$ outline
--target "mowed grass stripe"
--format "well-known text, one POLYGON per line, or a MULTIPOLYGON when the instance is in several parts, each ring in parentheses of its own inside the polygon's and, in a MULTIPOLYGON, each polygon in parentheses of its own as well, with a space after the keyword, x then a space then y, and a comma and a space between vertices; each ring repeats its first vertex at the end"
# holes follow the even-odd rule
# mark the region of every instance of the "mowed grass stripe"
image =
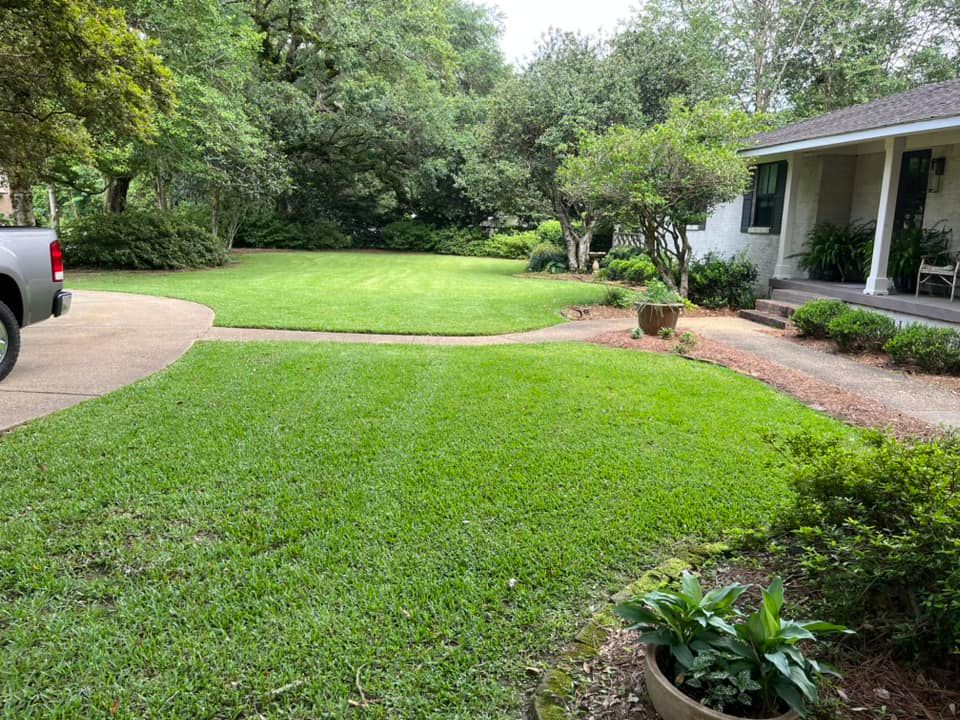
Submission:
POLYGON ((27 426, 0 439, 0 689, 5 716, 83 718, 116 713, 117 718, 320 718, 517 718, 528 678, 523 668, 559 647, 590 607, 680 541, 714 540, 732 528, 762 521, 785 500, 785 481, 762 434, 806 428, 845 433, 845 429, 750 379, 676 358, 578 345, 460 348, 204 343, 166 371, 135 386, 27 426), (355 706, 357 672, 371 705, 361 713, 355 706))
POLYGON ((232 265, 219 269, 177 272, 103 272, 70 274, 68 284, 71 288, 107 290, 174 297, 208 305, 215 310, 217 326, 352 332, 445 335, 488 335, 542 328, 563 321, 560 311, 569 305, 598 302, 604 291, 600 285, 518 277, 525 265, 522 261, 415 254, 364 252, 282 252, 234 254, 232 265))

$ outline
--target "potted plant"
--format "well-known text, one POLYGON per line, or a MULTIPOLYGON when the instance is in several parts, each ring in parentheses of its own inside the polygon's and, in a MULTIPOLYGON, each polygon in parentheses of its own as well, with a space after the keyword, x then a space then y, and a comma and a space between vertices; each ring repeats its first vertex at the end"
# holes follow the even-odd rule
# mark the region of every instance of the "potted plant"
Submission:
POLYGON ((646 652, 645 682, 653 705, 664 720, 733 720, 737 718, 772 718, 792 720, 802 716, 819 700, 817 686, 821 673, 837 674, 833 668, 805 656, 798 645, 822 635, 851 632, 841 626, 817 621, 799 622, 782 618, 784 600, 782 580, 776 577, 767 589, 762 589, 758 609, 746 615, 736 606, 750 586, 735 583, 704 593, 697 577, 685 571, 679 591, 659 590, 617 606, 616 613, 638 630, 646 652))
POLYGON ((684 307, 683 300, 679 294, 671 290, 662 281, 652 280, 638 294, 637 308, 639 326, 645 334, 656 336, 662 328, 675 329, 684 307))

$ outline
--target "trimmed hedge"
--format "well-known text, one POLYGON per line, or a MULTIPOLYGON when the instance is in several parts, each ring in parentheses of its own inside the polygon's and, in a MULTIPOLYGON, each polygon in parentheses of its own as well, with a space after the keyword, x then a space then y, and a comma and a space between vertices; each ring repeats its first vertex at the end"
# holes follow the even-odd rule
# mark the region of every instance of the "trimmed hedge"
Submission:
POLYGON ((229 258, 224 241, 213 236, 211 232, 183 214, 175 211, 143 210, 130 210, 121 214, 98 214, 82 217, 65 227, 63 235, 65 260, 73 266, 144 270, 173 270, 224 265, 229 258))
POLYGON ((487 241, 485 248, 485 254, 489 256, 513 259, 523 259, 528 258, 533 250, 541 241, 535 230, 517 233, 507 234, 496 234, 487 241))
POLYGON ((864 310, 855 310, 849 309, 830 321, 828 328, 829 334, 836 342, 840 350, 844 352, 856 353, 882 350, 885 344, 897 334, 897 328, 895 322, 890 318, 882 314, 864 310))
POLYGON ((616 259, 610 262, 606 269, 606 279, 620 281, 638 285, 657 277, 657 271, 652 261, 644 254, 635 256, 629 259, 616 259))
POLYGON ((931 372, 960 373, 960 331, 948 328, 932 327, 921 325, 911 325, 898 333, 884 345, 884 349, 896 364, 911 364, 931 372))
POLYGON ((848 311, 848 306, 840 300, 816 300, 806 303, 796 310, 791 317, 791 321, 800 331, 805 336, 822 339, 829 336, 829 326, 832 321, 844 313, 848 311))

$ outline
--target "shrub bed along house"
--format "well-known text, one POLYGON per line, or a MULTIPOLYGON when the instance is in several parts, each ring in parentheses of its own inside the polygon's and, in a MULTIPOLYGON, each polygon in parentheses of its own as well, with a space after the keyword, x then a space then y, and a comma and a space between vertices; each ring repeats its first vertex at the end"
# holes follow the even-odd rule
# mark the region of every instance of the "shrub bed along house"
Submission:
POLYGON ((65 228, 63 234, 65 258, 74 266, 142 270, 172 270, 224 265, 228 259, 224 242, 192 219, 174 211, 142 210, 129 210, 123 214, 105 213, 82 217, 65 228))
POLYGON ((793 323, 803 335, 820 339, 829 337, 829 325, 833 320, 847 311, 849 306, 839 300, 814 300, 803 305, 795 311, 791 318, 793 323))
POLYGON ((734 309, 753 308, 755 304, 755 285, 757 281, 758 273, 756 266, 745 257, 724 258, 714 253, 709 253, 692 261, 689 268, 689 299, 696 304, 715 309, 726 307, 734 309))
POLYGON ((895 322, 887 316, 866 310, 848 309, 831 320, 828 326, 829 336, 833 338, 841 351, 854 353, 879 351, 883 349, 884 345, 896 335, 897 329, 895 322))
POLYGON ((932 327, 921 325, 912 325, 901 330, 885 344, 884 349, 896 364, 911 364, 931 372, 960 373, 960 331, 949 328, 932 327))

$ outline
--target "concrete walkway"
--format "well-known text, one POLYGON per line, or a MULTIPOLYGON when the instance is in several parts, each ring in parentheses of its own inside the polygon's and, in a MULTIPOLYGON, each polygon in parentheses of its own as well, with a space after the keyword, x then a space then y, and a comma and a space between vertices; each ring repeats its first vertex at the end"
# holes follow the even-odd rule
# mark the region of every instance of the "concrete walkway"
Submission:
POLYGON ((0 433, 30 420, 110 392, 155 373, 176 360, 207 332, 215 316, 209 308, 195 303, 156 297, 88 291, 75 291, 72 312, 61 318, 53 318, 23 330, 20 359, 14 370, 0 385, 0 433))
POLYGON ((934 426, 941 424, 960 429, 960 396, 904 373, 868 365, 838 354, 822 352, 771 334, 762 326, 739 318, 723 317, 719 318, 684 318, 681 322, 682 329, 690 329, 707 338, 762 357, 867 398, 934 426))

